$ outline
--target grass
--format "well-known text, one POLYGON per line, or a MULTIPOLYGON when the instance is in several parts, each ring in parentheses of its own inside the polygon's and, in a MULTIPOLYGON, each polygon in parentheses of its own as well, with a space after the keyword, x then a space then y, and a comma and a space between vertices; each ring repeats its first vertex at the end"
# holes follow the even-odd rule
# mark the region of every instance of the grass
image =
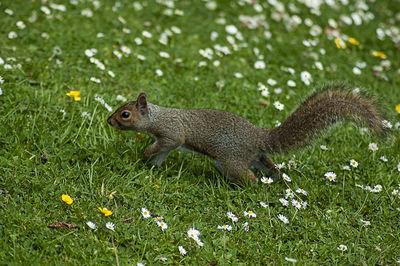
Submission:
POLYGON ((66 11, 60 11, 38 1, 2 1, 0 7, 0 57, 5 61, 0 67, 1 84, 0 113, 0 264, 133 264, 140 262, 147 264, 285 264, 285 257, 294 258, 301 264, 393 264, 398 263, 400 198, 391 192, 399 188, 400 134, 394 125, 400 121, 394 105, 400 104, 398 48, 393 40, 400 36, 377 38, 377 27, 385 30, 398 24, 399 9, 393 1, 369 1, 365 3, 374 19, 358 25, 342 23, 340 17, 359 11, 353 2, 335 7, 321 4, 321 15, 311 14, 309 8, 298 2, 284 1, 285 10, 279 13, 268 3, 259 14, 250 3, 241 5, 239 1, 218 1, 215 10, 206 9, 206 2, 176 1, 174 7, 166 7, 167 1, 141 1, 142 10, 136 10, 132 1, 120 1, 121 7, 111 1, 103 1, 97 10, 94 1, 70 1, 65 3, 66 11), (296 165, 283 170, 293 179, 291 183, 280 181, 270 184, 232 186, 221 176, 207 157, 173 152, 161 168, 153 168, 143 159, 143 150, 152 142, 148 136, 115 130, 104 122, 111 113, 94 98, 99 96, 114 109, 123 104, 115 96, 121 95, 133 101, 141 91, 146 91, 149 101, 160 105, 183 108, 215 108, 237 113, 260 127, 271 128, 286 117, 314 90, 329 82, 346 81, 351 89, 358 87, 370 93, 378 101, 385 116, 394 126, 385 137, 360 133, 359 127, 347 122, 336 125, 304 149, 272 156, 277 163, 294 161, 296 165), (325 33, 330 17, 337 22, 341 37, 355 37, 361 44, 353 45, 346 41, 347 49, 337 49, 334 40, 325 33), (309 203, 306 209, 297 210, 292 206, 284 207, 279 201, 290 187, 294 192, 299 187, 305 189, 309 195, 296 194, 297 199, 309 203), (272 35, 271 40, 264 37, 265 27, 250 29, 238 20, 240 15, 256 16, 263 13, 272 35), (202 57, 198 51, 216 44, 229 47, 231 54, 221 57, 214 54, 213 61, 202 57), (243 34, 243 41, 235 39, 239 48, 235 52, 227 39, 226 25, 234 25, 243 34), (304 21, 291 29, 286 29, 287 21, 277 21, 272 18, 279 14, 292 16, 296 14, 304 21), (152 219, 144 219, 141 214, 141 207, 148 208, 153 217, 162 216, 169 228, 163 232, 152 219), (106 66, 104 72, 91 63, 84 50, 97 48, 96 57, 106 66), (182 30, 181 34, 172 33, 167 46, 158 42, 161 33, 174 26, 182 30), (200 247, 185 234, 191 228, 198 228, 204 246, 200 247), (313 37, 304 22, 307 17, 322 28, 322 34, 313 37), (78 225, 79 229, 55 229, 46 227, 57 221, 78 225), (113 53, 121 44, 131 48, 131 54, 118 59, 113 53), (382 185, 382 191, 374 194, 355 185, 382 185), (309 71, 313 80, 310 86, 304 85, 300 78, 301 71, 309 71), (65 94, 72 90, 80 90, 82 99, 76 102, 65 94), (271 96, 262 97, 257 82, 266 83, 271 96), (327 181, 323 174, 333 170, 337 175, 336 183, 327 181), (357 61, 366 63, 359 76, 352 73, 357 61), (360 164, 349 171, 341 169, 353 158, 360 164), (61 201, 61 194, 69 194, 74 201, 71 206, 61 201), (231 232, 218 231, 217 225, 230 224, 233 228, 231 232), (235 213, 240 220, 235 224, 226 217, 228 211, 235 213), (254 63, 259 60, 265 61, 266 69, 254 69, 254 63), (286 105, 283 112, 273 108, 276 100, 286 105), (106 207, 114 213, 105 217, 97 207, 106 207), (243 212, 250 210, 256 212, 257 218, 245 218, 243 212), (291 221, 287 225, 278 220, 277 214, 283 214, 291 221), (302 42, 309 39, 317 40, 316 46, 306 47, 302 42), (387 59, 372 56, 372 51, 384 51, 387 59), (81 11, 88 8, 94 13, 92 17, 81 16, 81 11), (99 230, 93 231, 86 224, 87 220, 95 222, 99 230), (282 65, 297 70, 294 75, 281 70, 282 65), (115 224, 115 233, 105 228, 105 224, 110 221, 115 224), (145 29, 154 35, 149 40, 141 35, 145 29), (373 153, 367 146, 373 142, 380 148, 373 153), (52 13, 46 16, 40 9, 44 4, 52 13), (209 39, 213 30, 220 35, 214 42, 209 39), (18 29, 16 21, 24 21, 26 29, 18 29), (168 52, 171 58, 160 58, 159 51, 168 52), (180 244, 188 251, 183 257, 178 250, 180 244), (267 85, 268 78, 277 80, 276 86, 267 85), (298 84, 293 89, 286 84, 291 79, 298 84), (17 32, 18 38, 8 39, 10 31, 17 32), (21 63, 21 68, 5 69, 6 64, 13 66, 21 63), (325 70, 318 70, 314 64, 320 61, 325 70), (258 49, 263 58, 258 60, 253 48, 258 49), (269 208, 261 208, 259 201, 268 202, 269 208), (139 36, 144 43, 139 45, 133 40, 139 36), (347 251, 337 250, 340 244, 346 245, 347 251), (91 77, 100 78, 100 84, 90 81, 91 77), (283 90, 280 94, 272 92, 278 86, 283 90), (207 66, 199 67, 199 61, 207 61, 207 66), (248 222, 249 231, 243 229, 243 222, 248 222), (115 73, 114 79, 107 74, 108 69, 115 73), (6 8, 12 10, 14 15, 5 14, 6 8), (146 57, 145 61, 137 60, 139 54, 146 57), (212 65, 215 60, 220 60, 220 67, 212 65), (328 151, 321 150, 319 145, 327 145, 328 151), (233 73, 241 73, 243 78, 235 78, 233 73), (163 76, 155 75, 157 69, 162 70, 163 76), (371 221, 368 227, 359 219, 371 221), (123 28, 130 28, 131 34, 124 33, 123 28), (227 24, 216 23, 223 17, 227 24), (127 24, 120 23, 119 16, 123 17, 127 24), (95 36, 100 32, 104 33, 103 39, 95 36), (223 81, 224 86, 216 86, 217 81, 223 81), (380 161, 383 155, 388 161, 380 161))

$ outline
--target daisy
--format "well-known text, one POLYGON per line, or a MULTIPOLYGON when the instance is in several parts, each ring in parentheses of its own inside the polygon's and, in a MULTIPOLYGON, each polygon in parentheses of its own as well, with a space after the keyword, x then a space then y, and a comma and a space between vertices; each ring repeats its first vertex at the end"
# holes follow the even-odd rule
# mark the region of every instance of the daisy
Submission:
POLYGON ((242 224, 242 227, 244 231, 248 232, 249 230, 249 224, 250 223, 246 222, 242 224))
POLYGON ((0 76, 0 84, 3 84, 4 82, 4 80, 2 76, 0 76))
POLYGON ((291 182, 292 180, 291 179, 287 174, 283 173, 282 176, 283 179, 287 182, 291 182))
POLYGON ((197 229, 193 228, 190 228, 187 232, 188 237, 189 237, 195 240, 199 238, 197 237, 201 234, 200 233, 197 229))
POLYGON ((392 128, 392 124, 388 121, 387 120, 383 120, 382 123, 383 127, 386 128, 392 128))
POLYGON ((272 86, 274 86, 278 83, 273 79, 269 78, 267 81, 268 84, 272 86))
POLYGON ((231 212, 227 212, 227 214, 228 218, 232 220, 233 222, 237 222, 238 220, 238 219, 235 214, 234 214, 231 212))
POLYGON ((239 79, 239 78, 243 78, 243 75, 240 73, 235 73, 234 76, 239 79))
POLYGON ((328 150, 327 146, 323 145, 320 145, 321 150, 325 150, 324 151, 328 150))
POLYGON ((262 83, 258 83, 259 88, 257 89, 261 91, 262 96, 267 97, 269 96, 269 92, 267 87, 263 84, 262 83))
POLYGON ((371 224, 371 222, 366 220, 360 219, 360 220, 363 224, 363 226, 370 226, 371 224))
POLYGON ((40 10, 47 15, 50 15, 51 13, 50 9, 46 6, 41 6, 40 10))
POLYGON ((172 26, 171 29, 171 31, 175 33, 176 34, 181 34, 181 29, 175 26, 172 26))
POLYGON ((288 206, 289 202, 289 201, 284 198, 280 198, 279 200, 282 205, 284 206, 288 206))
POLYGON ((130 54, 131 53, 131 49, 128 47, 124 45, 121 45, 121 51, 125 54, 130 54))
POLYGON ((360 75, 361 74, 361 70, 357 67, 354 67, 353 70, 352 70, 355 75, 360 75))
POLYGON ((106 228, 110 230, 115 231, 115 227, 114 223, 110 222, 107 222, 106 224, 106 228))
POLYGON ((144 42, 139 38, 138 37, 134 39, 134 40, 137 45, 140 45, 144 42))
POLYGON ((158 221, 157 219, 157 224, 160 228, 161 226, 162 231, 166 230, 168 228, 168 224, 163 221, 158 221))
POLYGON ((111 71, 106 72, 109 73, 107 74, 113 78, 115 77, 115 74, 111 71))
POLYGON ((257 69, 265 69, 266 66, 264 62, 262 61, 256 61, 254 64, 254 68, 257 69))
POLYGON ((273 103, 275 108, 281 111, 282 110, 284 109, 284 105, 278 101, 276 101, 273 103))
POLYGON ((307 196, 307 191, 305 191, 305 190, 301 188, 297 188, 296 191, 296 193, 299 193, 307 196))
POLYGON ((163 74, 162 70, 158 69, 157 68, 156 73, 158 76, 163 76, 163 74))
POLYGON ((2 89, 0 87, 0 95, 4 94, 3 93, 2 89))
POLYGON ((152 34, 151 33, 147 31, 143 31, 142 34, 145 38, 151 38, 152 36, 152 34))
POLYGON ((296 83, 292 80, 289 80, 287 83, 288 86, 291 87, 296 87, 296 83))
POLYGON ((18 34, 13 31, 12 31, 8 34, 8 38, 10 39, 14 39, 18 37, 18 34))
POLYGON ((380 184, 376 185, 375 185, 373 189, 370 191, 373 192, 377 193, 382 191, 382 185, 378 185, 380 184))
POLYGON ((223 230, 230 231, 232 230, 232 226, 228 225, 224 224, 226 225, 221 225, 223 226, 219 225, 218 224, 217 229, 223 230))
POLYGON ((323 175, 326 177, 330 182, 331 180, 331 182, 336 180, 337 175, 333 172, 328 172, 323 175))
POLYGON ((346 251, 347 250, 347 246, 342 244, 341 244, 336 248, 341 251, 346 251))
POLYGON ((195 240, 195 241, 198 245, 199 246, 201 247, 204 246, 204 243, 198 238, 193 240, 195 240))
POLYGON ((315 67, 320 70, 323 70, 324 69, 322 63, 320 62, 315 62, 315 67))
POLYGON ((88 8, 85 9, 84 8, 81 12, 81 15, 85 17, 88 17, 89 18, 93 16, 93 12, 88 8))
POLYGON ((14 13, 14 11, 10 9, 5 9, 4 12, 9 15, 12 16, 14 13))
POLYGON ((400 173, 400 161, 397 165, 397 169, 400 173))
POLYGON ((369 147, 368 145, 369 149, 369 150, 374 151, 378 150, 378 147, 376 143, 369 143, 369 147))
POLYGON ((260 201, 259 203, 263 208, 267 208, 268 206, 269 205, 264 202, 260 201))
POLYGON ((286 188, 286 193, 285 197, 286 199, 291 198, 295 197, 294 196, 294 195, 293 191, 289 188, 287 190, 286 188))
POLYGON ((273 183, 273 179, 269 177, 262 177, 261 180, 261 182, 265 184, 269 184, 273 183))
POLYGON ((161 51, 159 54, 161 57, 166 58, 170 58, 170 55, 166 52, 161 51))
POLYGON ((306 85, 310 85, 311 79, 311 74, 309 72, 305 71, 304 71, 302 72, 301 73, 301 79, 306 85))
POLYGON ((350 171, 350 166, 346 165, 342 167, 342 170, 350 171))
POLYGON ((24 29, 26 26, 24 22, 22 21, 18 21, 17 23, 16 21, 16 26, 20 29, 24 29))
POLYGON ((254 211, 248 210, 250 211, 244 211, 244 216, 252 217, 255 218, 257 216, 256 213, 252 212, 254 211))
POLYGON ((301 209, 302 206, 300 202, 294 199, 291 201, 292 205, 293 206, 298 209, 301 209))
POLYGON ((183 247, 184 246, 178 246, 178 249, 181 255, 184 256, 188 253, 187 252, 183 247))
POLYGON ((93 230, 97 231, 95 230, 97 230, 96 224, 94 222, 90 221, 86 222, 87 226, 93 230))
POLYGON ((289 262, 296 263, 297 261, 297 259, 286 257, 285 256, 285 260, 289 262))
POLYGON ((151 215, 149 211, 150 210, 145 209, 147 208, 142 208, 141 211, 142 212, 142 216, 146 219, 151 217, 151 215))
POLYGON ((285 216, 281 214, 279 214, 278 217, 278 219, 282 221, 283 223, 288 224, 289 223, 289 219, 285 216))
POLYGON ((357 168, 358 164, 358 162, 353 159, 350 160, 350 165, 355 168, 357 168))
POLYGON ((225 28, 225 29, 228 34, 235 35, 237 32, 238 34, 238 32, 237 28, 233 25, 227 25, 225 28))
POLYGON ((146 59, 146 57, 142 55, 138 54, 140 55, 137 55, 137 58, 142 61, 145 61, 146 59))
POLYGON ((101 83, 101 80, 94 77, 92 77, 89 79, 93 82, 97 83, 101 83))

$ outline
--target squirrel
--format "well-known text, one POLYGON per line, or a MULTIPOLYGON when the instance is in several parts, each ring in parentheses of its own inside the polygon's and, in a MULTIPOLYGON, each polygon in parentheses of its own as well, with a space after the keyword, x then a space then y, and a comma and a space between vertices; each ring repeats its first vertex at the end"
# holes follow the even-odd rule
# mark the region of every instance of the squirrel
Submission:
POLYGON ((136 101, 129 102, 116 110, 107 120, 110 125, 120 130, 132 130, 146 133, 155 137, 155 142, 145 149, 144 155, 149 158, 153 165, 160 166, 171 151, 175 149, 200 153, 211 157, 220 172, 235 182, 248 182, 257 183, 258 179, 250 168, 255 168, 264 173, 269 172, 276 178, 279 173, 274 163, 268 156, 270 154, 284 152, 294 148, 298 148, 309 143, 312 137, 337 121, 347 118, 366 123, 374 132, 384 132, 380 113, 371 99, 356 93, 347 90, 341 85, 327 85, 307 99, 283 122, 278 126, 270 130, 260 128, 238 115, 225 111, 209 109, 180 109, 163 107, 148 102, 145 93, 140 93, 136 101))

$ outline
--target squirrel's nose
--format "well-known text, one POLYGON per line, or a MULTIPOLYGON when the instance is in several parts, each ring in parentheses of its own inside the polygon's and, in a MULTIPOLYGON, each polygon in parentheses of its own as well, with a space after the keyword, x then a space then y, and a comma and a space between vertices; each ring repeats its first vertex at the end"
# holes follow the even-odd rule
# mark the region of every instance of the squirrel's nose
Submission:
POLYGON ((111 116, 107 119, 107 123, 111 125, 112 127, 113 125, 112 120, 113 122, 112 116, 111 116))

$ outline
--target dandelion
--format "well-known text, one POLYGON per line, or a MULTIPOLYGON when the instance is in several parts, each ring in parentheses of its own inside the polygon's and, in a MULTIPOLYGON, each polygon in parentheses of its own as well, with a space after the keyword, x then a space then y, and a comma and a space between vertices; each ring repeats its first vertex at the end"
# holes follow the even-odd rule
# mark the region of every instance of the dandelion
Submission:
POLYGON ((196 229, 194 228, 190 228, 187 232, 188 237, 189 237, 195 240, 198 239, 198 238, 200 234, 200 232, 196 229))
POLYGON ((382 126, 385 128, 392 128, 392 124, 388 121, 387 120, 383 120, 382 122, 382 126))
POLYGON ((66 204, 71 205, 73 202, 72 198, 68 195, 66 194, 62 194, 62 198, 61 196, 62 202, 63 200, 66 204))
POLYGON ((178 246, 178 249, 181 255, 184 256, 188 253, 187 252, 183 247, 184 246, 178 246))
POLYGON ((231 212, 227 212, 227 217, 233 221, 233 222, 237 222, 238 220, 238 219, 235 214, 234 214, 231 212))
POLYGON ((291 179, 287 174, 283 173, 282 176, 283 179, 287 182, 291 182, 292 180, 291 179))
POLYGON ((106 224, 106 228, 112 231, 115 231, 115 227, 114 223, 110 222, 107 222, 106 224))
POLYGON ((378 149, 378 147, 376 143, 369 143, 369 147, 368 145, 369 149, 369 150, 373 151, 377 151, 378 149))
POLYGON ((343 244, 341 244, 336 248, 341 251, 346 251, 347 250, 347 246, 343 244))
POLYGON ((95 223, 91 221, 87 221, 89 222, 86 222, 87 226, 93 230, 95 230, 96 232, 97 228, 97 227, 95 223))
POLYGON ((328 180, 332 182, 336 180, 337 175, 333 172, 328 172, 323 175, 328 179, 328 180))
POLYGON ((387 58, 386 54, 380 51, 373 51, 372 54, 374 57, 380 57, 381 59, 385 59, 387 58))
POLYGON ((354 38, 350 37, 349 39, 348 37, 348 42, 353 45, 359 45, 360 44, 359 41, 354 38))
POLYGON ((265 184, 269 184, 273 183, 273 179, 270 177, 262 177, 261 180, 261 182, 265 184))
POLYGON ((345 49, 347 47, 345 41, 344 43, 343 39, 339 38, 335 38, 335 43, 337 47, 337 48, 341 49, 345 49))
POLYGON ((254 211, 248 210, 250 211, 244 211, 244 216, 246 216, 254 218, 257 216, 256 213, 252 212, 254 211))
POLYGON ((284 105, 278 101, 275 101, 273 104, 276 109, 280 110, 280 111, 284 109, 284 105))
POLYGON ((112 215, 112 212, 106 208, 104 208, 98 207, 98 208, 106 217, 112 215))
POLYGON ((12 31, 10 33, 9 31, 8 38, 10 39, 14 39, 18 37, 18 34, 16 32, 12 31))
POLYGON ((279 200, 282 205, 286 207, 287 205, 288 207, 289 201, 284 198, 280 198, 279 200))
POLYGON ((358 162, 353 159, 350 160, 350 165, 355 168, 357 168, 358 164, 358 162))
POLYGON ((278 219, 282 221, 283 223, 288 224, 289 223, 289 219, 285 216, 281 214, 278 214, 278 219))
POLYGON ((141 211, 144 218, 146 219, 151 217, 151 215, 149 211, 150 210, 145 209, 147 208, 142 208, 141 211))
POLYGON ((267 208, 268 206, 269 205, 264 202, 260 201, 259 203, 263 208, 267 208))
POLYGON ((262 61, 256 61, 254 64, 254 68, 257 69, 265 69, 266 66, 264 62, 262 61))
POLYGON ((217 229, 223 230, 230 231, 232 230, 232 226, 228 225, 224 224, 226 225, 221 225, 223 226, 219 225, 218 224, 217 229))
POLYGON ((398 114, 399 113, 400 115, 400 104, 399 104, 395 106, 395 108, 398 114))

